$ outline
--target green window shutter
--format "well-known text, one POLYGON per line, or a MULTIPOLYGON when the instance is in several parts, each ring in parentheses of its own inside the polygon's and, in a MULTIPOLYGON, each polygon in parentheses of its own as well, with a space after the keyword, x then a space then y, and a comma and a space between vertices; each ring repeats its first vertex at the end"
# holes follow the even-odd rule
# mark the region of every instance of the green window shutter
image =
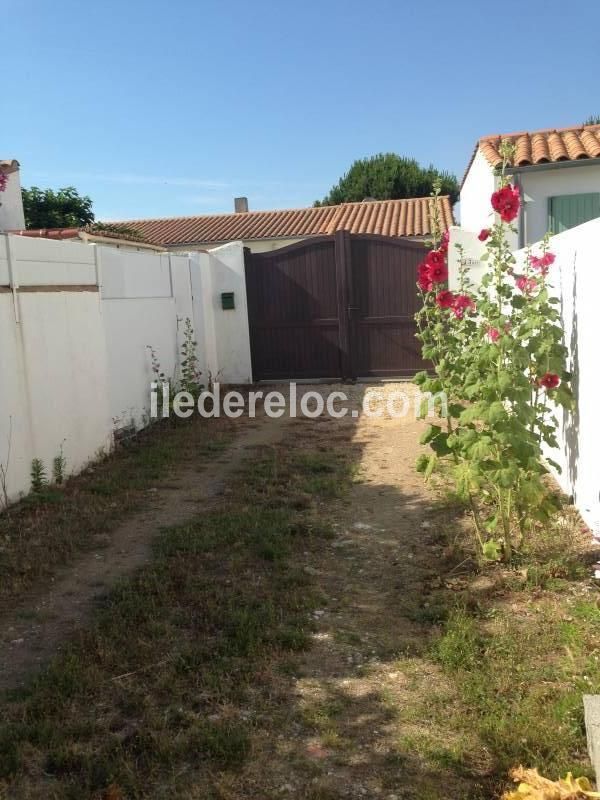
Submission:
POLYGON ((549 198, 549 228, 552 233, 559 233, 596 218, 600 216, 600 193, 587 193, 585 194, 564 195, 549 198))

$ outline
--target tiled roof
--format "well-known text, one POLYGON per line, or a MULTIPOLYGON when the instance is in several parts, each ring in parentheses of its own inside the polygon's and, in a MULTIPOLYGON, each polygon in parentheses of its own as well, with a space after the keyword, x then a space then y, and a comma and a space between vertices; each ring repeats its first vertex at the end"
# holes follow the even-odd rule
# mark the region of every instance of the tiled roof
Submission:
POLYGON ((57 240, 72 240, 79 239, 85 241, 131 245, 142 248, 149 248, 155 250, 165 249, 160 245, 130 236, 126 233, 120 234, 110 231, 93 231, 86 227, 73 228, 56 228, 22 229, 9 230, 9 234, 32 238, 41 238, 57 240))
POLYGON ((500 143, 504 140, 510 140, 517 147, 513 166, 525 166, 564 161, 572 161, 593 158, 600 158, 600 125, 591 125, 557 129, 549 129, 536 131, 487 136, 480 139, 479 144, 482 153, 493 167, 501 166, 502 158, 499 152, 500 143))
MULTIPOLYGON (((122 224, 139 231, 147 241, 168 246, 222 243, 230 241, 301 237, 332 234, 339 230, 347 230, 353 233, 378 234, 393 236, 425 236, 431 233, 429 215, 429 198, 370 201, 291 210, 259 211, 213 215, 124 221, 110 224, 122 224)), ((442 222, 444 230, 454 223, 449 197, 445 196, 440 199, 442 222)))

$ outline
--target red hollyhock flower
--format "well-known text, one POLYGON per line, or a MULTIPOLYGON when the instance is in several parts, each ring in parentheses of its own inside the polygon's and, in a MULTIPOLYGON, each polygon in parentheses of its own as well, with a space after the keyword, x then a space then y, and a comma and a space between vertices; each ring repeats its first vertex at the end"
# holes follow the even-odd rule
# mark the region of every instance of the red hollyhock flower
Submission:
POLYGON ((558 387, 560 383, 560 378, 557 374, 553 373, 547 372, 539 380, 539 384, 547 389, 554 389, 558 387))
POLYGON ((520 204, 520 196, 519 189, 510 184, 498 190, 492 194, 491 203, 495 211, 499 213, 502 220, 508 223, 512 222, 518 215, 520 204))
POLYGON ((447 281, 448 277, 448 270, 445 264, 444 263, 437 265, 429 264, 429 274, 430 280, 434 283, 443 283, 447 281))
POLYGON ((440 250, 445 253, 447 253, 449 245, 449 232, 447 229, 443 234, 441 238, 440 250))
POLYGON ((487 336, 492 343, 494 343, 499 339, 500 335, 500 334, 499 330, 493 327, 489 327, 487 331, 487 336))
POLYGON ((478 236, 479 241, 484 242, 489 238, 491 232, 490 229, 485 228, 480 231, 480 232, 478 236))
POLYGON ((437 294, 436 299, 436 304, 441 308, 447 309, 453 307, 455 300, 455 296, 453 292, 449 290, 442 290, 437 294))
POLYGON ((8 181, 8 175, 4 173, 0 172, 0 192, 4 192, 6 189, 8 181))
POLYGON ((456 318, 461 319, 463 318, 465 311, 470 310, 474 311, 476 307, 474 301, 467 295, 457 295, 455 298, 452 310, 456 318))
POLYGON ((417 283, 423 292, 430 292, 433 287, 433 283, 431 279, 429 266, 426 262, 422 262, 418 267, 418 276, 417 283))
POLYGON ((430 250, 425 259, 425 262, 431 267, 435 266, 444 265, 446 261, 446 254, 443 250, 439 249, 437 250, 430 250))

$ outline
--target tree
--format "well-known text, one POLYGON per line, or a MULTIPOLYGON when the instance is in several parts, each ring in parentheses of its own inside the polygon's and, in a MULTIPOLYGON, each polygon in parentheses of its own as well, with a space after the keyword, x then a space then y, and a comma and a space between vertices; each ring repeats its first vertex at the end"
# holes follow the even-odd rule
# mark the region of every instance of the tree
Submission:
POLYGON ((600 115, 592 115, 586 119, 583 124, 585 126, 592 125, 596 125, 600 124, 600 115))
POLYGON ((55 191, 51 189, 42 190, 35 186, 28 189, 24 188, 22 192, 26 229, 49 228, 79 227, 91 224, 94 220, 94 214, 92 208, 92 200, 87 196, 81 196, 74 187, 66 187, 55 191))
POLYGON ((458 200, 459 188, 455 176, 447 172, 439 171, 432 166, 425 168, 420 166, 416 159, 402 157, 394 153, 383 153, 367 158, 356 160, 345 174, 322 201, 317 201, 314 205, 333 205, 346 202, 358 202, 367 198, 380 199, 392 199, 430 196, 436 177, 440 181, 442 194, 449 194, 452 202, 458 200))

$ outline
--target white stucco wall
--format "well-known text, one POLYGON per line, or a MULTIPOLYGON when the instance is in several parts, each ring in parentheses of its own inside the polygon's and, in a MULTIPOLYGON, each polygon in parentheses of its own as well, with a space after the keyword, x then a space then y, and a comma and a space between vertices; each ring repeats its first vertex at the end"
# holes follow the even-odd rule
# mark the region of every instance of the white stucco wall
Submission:
POLYGON ((0 294, 0 368, 3 379, 0 388, 1 405, 0 418, 0 462, 6 465, 9 439, 12 434, 8 481, 9 496, 14 497, 29 487, 31 459, 41 458, 50 472, 53 457, 58 455, 62 445, 69 472, 80 470, 99 450, 110 447, 111 429, 108 399, 106 390, 107 374, 103 328, 98 291, 70 293, 22 293, 18 300, 22 322, 15 326, 12 294, 0 294))
POLYGON ((238 242, 204 253, 182 255, 120 249, 114 246, 0 235, 0 464, 6 465, 10 441, 8 493, 12 499, 29 489, 31 459, 41 457, 50 473, 52 461, 63 446, 68 472, 75 472, 95 457, 98 450, 110 448, 115 430, 133 423, 138 428, 147 422, 150 403, 150 384, 153 379, 150 346, 155 350, 162 371, 176 382, 180 379, 180 357, 186 317, 192 321, 200 367, 208 381, 208 370, 222 383, 248 383, 252 380, 243 245, 238 242), (221 292, 234 292, 235 309, 227 312, 221 308, 221 292))
POLYGON ((460 287, 460 272, 461 262, 463 259, 468 270, 469 278, 474 284, 478 284, 485 270, 486 264, 481 258, 485 251, 485 244, 479 241, 476 233, 457 226, 452 226, 449 230, 450 236, 448 254, 448 269, 449 275, 448 282, 450 290, 457 291, 460 287))
MULTIPOLYGON (((598 319, 597 300, 600 295, 600 274, 597 255, 600 238, 600 218, 552 237, 551 248, 556 255, 555 264, 551 267, 548 280, 554 288, 554 294, 560 298, 564 341, 569 350, 569 369, 573 375, 573 388, 577 403, 576 412, 571 414, 558 409, 560 448, 548 453, 563 469, 554 475, 565 492, 574 496, 575 504, 590 527, 600 537, 600 429, 597 422, 600 379, 598 372, 598 319)), ((525 251, 519 251, 516 255, 519 260, 525 259, 525 251)))
POLYGON ((243 246, 243 242, 235 242, 209 251, 210 281, 210 297, 212 301, 214 324, 215 345, 219 376, 221 383, 251 383, 252 373, 243 246), (221 294, 225 292, 234 292, 235 310, 222 310, 221 294))
MULTIPOLYGON (((557 408, 556 414, 560 424, 558 449, 548 451, 547 455, 561 466, 561 471, 553 473, 562 489, 569 495, 573 495, 575 504, 587 524, 600 536, 600 429, 597 424, 600 377, 598 371, 598 319, 597 300, 600 295, 600 273, 597 253, 600 240, 600 218, 552 237, 551 248, 557 258, 550 270, 548 279, 555 295, 559 297, 565 344, 569 351, 568 369, 573 373, 573 388, 576 399, 576 411, 572 414, 557 408)), ((475 284, 480 280, 482 272, 480 258, 482 247, 472 232, 460 231, 459 239, 465 247, 465 255, 473 260, 474 267, 469 275, 475 284)), ((454 238, 451 234, 450 255, 451 282, 456 270, 452 263, 454 238)), ((525 258, 525 249, 514 253, 519 263, 525 258)))
POLYGON ((460 213, 461 227, 471 231, 479 232, 483 228, 490 227, 494 221, 494 216, 491 206, 491 196, 495 189, 496 181, 491 165, 478 149, 464 182, 460 195, 460 213))
POLYGON ((25 226, 19 169, 8 174, 8 182, 5 191, 0 193, 0 233, 5 231, 23 229, 25 226))
POLYGON ((525 244, 536 242, 542 239, 548 228, 548 201, 551 196, 600 192, 600 165, 584 164, 578 161, 578 165, 564 167, 525 171, 520 174, 520 179, 525 196, 532 199, 525 203, 525 244))

